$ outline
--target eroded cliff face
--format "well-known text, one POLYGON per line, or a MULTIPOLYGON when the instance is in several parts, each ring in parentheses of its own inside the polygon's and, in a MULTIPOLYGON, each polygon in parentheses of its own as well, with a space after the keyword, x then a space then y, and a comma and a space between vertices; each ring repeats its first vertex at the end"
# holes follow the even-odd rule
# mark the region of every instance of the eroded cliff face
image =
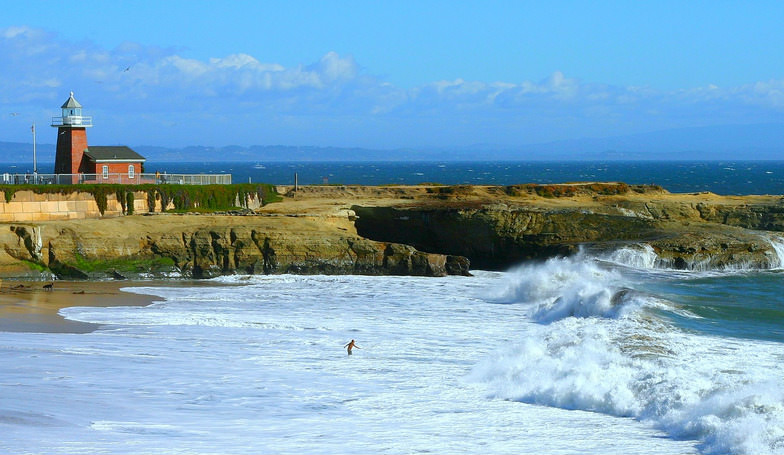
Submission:
POLYGON ((0 235, 4 248, 0 261, 0 275, 7 277, 84 279, 168 277, 172 276, 207 278, 228 274, 350 274, 440 276, 451 274, 468 274, 469 263, 465 258, 421 252, 410 246, 386 242, 377 242, 347 233, 306 229, 298 231, 270 228, 268 221, 260 217, 198 216, 179 228, 176 222, 187 218, 159 216, 157 222, 138 223, 141 217, 62 223, 49 223, 35 226, 9 225, 0 235))
POLYGON ((581 244, 650 238, 656 236, 657 228, 650 221, 634 217, 589 212, 585 210, 548 210, 532 207, 513 207, 503 204, 493 204, 479 208, 433 208, 351 207, 357 215, 356 227, 359 234, 372 239, 407 243, 423 251, 435 251, 468 257, 475 268, 495 270, 507 267, 529 259, 538 259, 574 253, 581 244))
POLYGON ((176 276, 206 278, 232 273, 268 274, 289 273, 314 274, 387 274, 436 276, 467 274, 469 267, 499 271, 528 260, 572 254, 582 248, 609 252, 637 243, 653 250, 662 266, 691 269, 781 265, 773 243, 784 228, 784 204, 779 196, 724 197, 707 194, 671 195, 656 187, 632 187, 621 184, 572 184, 564 185, 497 187, 311 187, 287 193, 282 202, 260 207, 252 216, 154 214, 95 220, 79 220, 0 225, 0 277, 31 278, 130 278, 176 276))
POLYGON ((776 197, 769 197, 764 201, 754 200, 747 202, 741 197, 735 197, 728 201, 712 202, 652 201, 648 202, 632 201, 620 201, 615 205, 628 215, 658 221, 703 222, 739 227, 749 229, 780 232, 784 230, 784 199, 776 197))
POLYGON ((658 256, 662 266, 684 269, 709 269, 739 267, 763 267, 778 266, 780 261, 772 242, 777 242, 777 233, 784 230, 784 206, 777 197, 751 204, 741 199, 734 201, 720 200, 716 202, 670 200, 654 197, 649 200, 626 200, 616 196, 611 198, 593 198, 590 204, 541 205, 516 203, 512 201, 472 204, 457 202, 439 205, 384 207, 352 206, 358 218, 356 224, 358 234, 375 240, 404 241, 423 251, 435 251, 468 257, 475 269, 501 270, 530 259, 543 259, 558 255, 570 255, 583 246, 595 250, 611 250, 630 243, 643 243, 651 246, 658 256))
POLYGON ((169 258, 174 262, 174 266, 183 273, 198 278, 206 278, 235 273, 252 274, 347 274, 444 276, 452 272, 468 274, 468 263, 454 268, 453 264, 462 264, 461 259, 439 254, 431 254, 420 252, 409 246, 385 242, 377 242, 353 236, 303 236, 289 233, 269 232, 249 227, 234 227, 221 229, 205 229, 146 237, 142 250, 158 257, 169 258))

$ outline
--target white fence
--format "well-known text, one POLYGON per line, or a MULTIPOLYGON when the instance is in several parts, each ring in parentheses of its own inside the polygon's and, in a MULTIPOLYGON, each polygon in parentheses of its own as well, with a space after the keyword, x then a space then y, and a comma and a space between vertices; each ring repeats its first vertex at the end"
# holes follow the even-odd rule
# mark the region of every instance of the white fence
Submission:
POLYGON ((124 184, 178 184, 197 185, 220 184, 231 184, 231 174, 183 174, 149 173, 135 174, 131 176, 127 173, 85 174, 40 174, 36 173, 18 174, 5 173, 0 175, 0 184, 92 184, 101 183, 124 184))

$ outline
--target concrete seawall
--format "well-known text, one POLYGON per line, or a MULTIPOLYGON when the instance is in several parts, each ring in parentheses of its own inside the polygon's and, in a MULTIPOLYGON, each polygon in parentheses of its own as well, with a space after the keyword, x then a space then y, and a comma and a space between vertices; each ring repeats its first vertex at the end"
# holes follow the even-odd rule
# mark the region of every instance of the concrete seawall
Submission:
MULTIPOLYGON (((106 218, 116 217, 124 215, 122 206, 113 193, 106 196, 107 206, 102 215, 95 198, 91 193, 78 191, 65 194, 52 193, 44 194, 37 194, 30 190, 15 191, 10 202, 5 202, 5 194, 0 200, 0 222, 27 222, 106 218)), ((146 191, 134 192, 133 213, 139 213, 150 212, 146 191)), ((255 195, 250 195, 247 205, 248 209, 256 209, 262 205, 255 195)), ((154 212, 161 212, 161 202, 158 198, 155 203, 154 212)), ((175 208, 170 202, 166 208, 168 210, 175 208)), ((239 200, 236 205, 240 206, 239 200)))

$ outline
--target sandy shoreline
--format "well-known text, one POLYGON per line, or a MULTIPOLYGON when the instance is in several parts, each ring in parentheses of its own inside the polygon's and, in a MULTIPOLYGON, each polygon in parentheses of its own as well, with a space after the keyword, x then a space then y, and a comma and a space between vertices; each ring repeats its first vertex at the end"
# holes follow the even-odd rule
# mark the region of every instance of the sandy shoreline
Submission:
POLYGON ((42 287, 47 283, 37 282, 3 281, 0 287, 0 331, 51 333, 86 333, 96 330, 100 325, 67 320, 59 315, 58 311, 63 308, 77 306, 143 306, 161 300, 154 296, 136 294, 122 291, 120 289, 135 286, 170 285, 164 282, 136 281, 55 281, 51 290, 46 290, 42 287))

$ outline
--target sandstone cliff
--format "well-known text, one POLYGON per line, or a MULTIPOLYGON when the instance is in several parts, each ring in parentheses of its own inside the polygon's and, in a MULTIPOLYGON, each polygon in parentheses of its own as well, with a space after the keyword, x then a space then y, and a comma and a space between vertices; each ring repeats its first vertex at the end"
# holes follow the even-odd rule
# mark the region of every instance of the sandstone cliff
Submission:
POLYGON ((778 232, 784 230, 784 204, 779 196, 722 197, 707 193, 672 195, 656 187, 630 187, 620 184, 616 191, 609 191, 607 186, 592 189, 592 184, 566 185, 561 197, 554 197, 551 189, 544 198, 538 192, 540 187, 465 187, 440 194, 428 202, 352 207, 357 216, 356 227, 359 234, 371 239, 391 241, 404 241, 423 251, 433 251, 469 257, 473 267, 484 269, 503 269, 525 260, 572 254, 582 247, 598 250, 611 250, 628 243, 643 243, 651 246, 659 257, 661 266, 686 269, 703 269, 737 267, 767 267, 779 265, 780 260, 774 248, 778 232))
POLYGON ((784 230, 784 204, 779 196, 723 197, 707 193, 669 194, 659 188, 616 184, 563 185, 498 187, 463 186, 371 187, 347 186, 308 187, 288 192, 281 202, 266 205, 246 214, 150 214, 79 220, 0 224, 0 277, 121 278, 176 276, 203 278, 232 273, 272 274, 287 273, 444 275, 468 273, 469 264, 475 268, 500 270, 527 260, 570 254, 581 248, 608 252, 626 245, 648 245, 656 254, 661 266, 680 268, 766 267, 780 264, 774 246, 778 232, 784 230))
POLYGON ((134 278, 174 276, 205 278, 234 273, 253 274, 298 273, 303 274, 392 274, 434 276, 468 273, 468 262, 463 258, 420 252, 409 246, 386 242, 376 242, 339 230, 324 229, 314 220, 301 219, 291 220, 258 216, 200 215, 175 215, 160 214, 95 220, 39 223, 35 225, 8 225, 6 230, 0 230, 0 241, 5 246, 0 258, 0 275, 7 277, 46 278, 52 276, 75 279, 134 278))

